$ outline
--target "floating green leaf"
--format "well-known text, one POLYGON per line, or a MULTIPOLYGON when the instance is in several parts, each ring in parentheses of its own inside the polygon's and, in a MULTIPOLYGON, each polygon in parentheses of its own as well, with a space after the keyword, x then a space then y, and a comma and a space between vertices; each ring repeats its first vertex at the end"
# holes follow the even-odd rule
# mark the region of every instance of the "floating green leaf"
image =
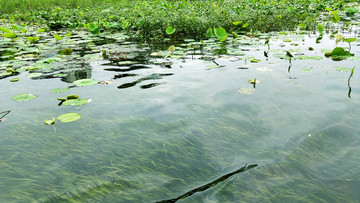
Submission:
POLYGON ((323 58, 319 56, 308 56, 302 55, 298 57, 299 59, 304 60, 320 60, 323 58))
POLYGON ((28 93, 24 93, 26 94, 22 94, 12 97, 13 100, 19 102, 26 101, 36 98, 36 96, 32 94, 28 93))
POLYGON ((219 40, 221 42, 226 40, 228 36, 227 37, 227 33, 225 29, 220 27, 221 28, 214 28, 214 31, 215 35, 219 40))
POLYGON ((94 22, 89 23, 87 24, 87 28, 88 28, 90 32, 91 30, 91 32, 95 30, 97 27, 94 22))
POLYGON ((320 34, 321 35, 325 34, 324 33, 324 29, 321 23, 320 25, 319 23, 318 27, 317 27, 320 34))
POLYGON ((40 33, 47 31, 46 30, 42 28, 40 29, 38 29, 37 32, 40 33))
POLYGON ((242 23, 242 21, 237 21, 232 23, 235 25, 238 25, 242 23))
POLYGON ((12 33, 12 31, 10 29, 3 27, 0 26, 0 30, 5 33, 12 33))
POLYGON ((173 34, 176 30, 177 29, 170 26, 166 29, 166 33, 169 35, 173 34))
POLYGON ((359 10, 354 7, 348 7, 350 8, 345 8, 345 11, 347 16, 351 16, 358 12, 359 10))
POLYGON ((347 67, 334 67, 335 70, 341 72, 350 72, 351 70, 351 68, 347 67))
POLYGON ((26 37, 27 40, 32 44, 39 40, 41 38, 39 37, 26 37))
POLYGON ((50 120, 46 119, 45 122, 46 125, 53 125, 55 122, 55 118, 53 118, 50 120))
POLYGON ((70 99, 65 101, 61 104, 63 105, 68 106, 79 106, 87 103, 90 101, 87 99, 70 99))
POLYGON ((73 99, 77 99, 80 97, 77 95, 68 95, 66 99, 68 100, 73 99))
POLYGON ((54 93, 60 93, 65 92, 69 90, 69 88, 57 88, 53 89, 49 92, 54 93))
POLYGON ((21 79, 17 78, 13 78, 9 81, 12 82, 17 82, 21 79))
POLYGON ((329 14, 333 15, 333 20, 332 18, 333 22, 335 22, 335 23, 340 21, 340 18, 338 14, 339 11, 333 11, 329 14))
POLYGON ((64 38, 56 34, 55 34, 53 35, 57 42, 58 41, 63 39, 64 38))
POLYGON ((212 28, 208 28, 206 33, 206 37, 211 38, 209 37, 214 37, 213 33, 212 28))
POLYGON ((81 80, 77 80, 73 82, 74 85, 79 86, 89 86, 94 85, 99 83, 99 81, 92 79, 79 79, 81 80))
POLYGON ((122 29, 124 30, 128 27, 130 23, 128 21, 124 21, 122 25, 122 29))
POLYGON ((56 118, 62 122, 72 122, 77 120, 81 118, 81 115, 80 115, 76 113, 69 113, 61 115, 58 117, 56 118))
POLYGON ((96 35, 99 34, 100 34, 100 29, 101 28, 97 27, 92 31, 91 32, 91 33, 96 35))
POLYGON ((42 75, 42 73, 31 73, 26 77, 33 78, 38 77, 42 75))
POLYGON ((352 43, 350 42, 354 42, 358 39, 354 38, 344 38, 343 41, 345 42, 352 43))
POLYGON ((15 38, 17 35, 14 33, 8 32, 10 33, 5 33, 4 32, 3 37, 8 38, 15 38))
POLYGON ((351 54, 347 51, 343 50, 345 49, 341 47, 337 47, 333 49, 331 53, 332 56, 351 56, 351 54))

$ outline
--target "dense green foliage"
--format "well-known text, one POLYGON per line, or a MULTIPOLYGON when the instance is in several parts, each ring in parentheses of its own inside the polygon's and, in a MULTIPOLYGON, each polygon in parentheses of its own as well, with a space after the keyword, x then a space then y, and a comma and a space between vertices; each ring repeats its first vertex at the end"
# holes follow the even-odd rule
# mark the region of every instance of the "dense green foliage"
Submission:
POLYGON ((176 1, 167 1, 153 0, 149 1, 139 0, 132 1, 124 0, 114 0, 104 1, 92 0, 88 1, 82 0, 78 1, 72 0, 59 1, 41 0, 37 1, 23 0, 2 0, 0 4, 0 14, 3 19, 9 19, 13 21, 25 21, 47 26, 51 29, 85 27, 94 34, 107 30, 124 30, 128 33, 131 32, 133 36, 141 39, 170 37, 169 32, 165 32, 170 26, 176 30, 171 37, 182 38, 186 37, 197 38, 205 38, 207 29, 223 27, 228 33, 237 33, 255 31, 267 32, 272 31, 303 29, 315 29, 320 18, 322 12, 332 12, 332 17, 338 19, 337 11, 343 11, 350 15, 358 10, 351 5, 357 6, 356 0, 341 1, 329 0, 325 1, 315 0, 298 0, 294 1, 278 0, 248 0, 192 1, 188 0, 176 1))

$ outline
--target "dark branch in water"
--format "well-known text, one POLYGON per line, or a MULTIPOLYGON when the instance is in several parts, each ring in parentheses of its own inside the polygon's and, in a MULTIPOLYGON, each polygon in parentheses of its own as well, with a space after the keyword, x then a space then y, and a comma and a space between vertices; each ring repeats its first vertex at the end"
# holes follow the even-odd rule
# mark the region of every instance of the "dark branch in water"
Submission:
POLYGON ((1 114, 5 114, 4 115, 0 117, 0 121, 1 123, 4 119, 3 118, 8 114, 12 111, 11 110, 7 110, 9 111, 0 112, 0 116, 1 114))
POLYGON ((232 176, 238 173, 240 173, 255 167, 258 165, 256 164, 252 165, 246 165, 239 169, 230 173, 226 174, 215 180, 211 182, 199 187, 192 190, 176 198, 171 199, 167 200, 163 200, 156 203, 173 203, 181 199, 183 199, 194 194, 194 193, 204 191, 214 186, 232 176))

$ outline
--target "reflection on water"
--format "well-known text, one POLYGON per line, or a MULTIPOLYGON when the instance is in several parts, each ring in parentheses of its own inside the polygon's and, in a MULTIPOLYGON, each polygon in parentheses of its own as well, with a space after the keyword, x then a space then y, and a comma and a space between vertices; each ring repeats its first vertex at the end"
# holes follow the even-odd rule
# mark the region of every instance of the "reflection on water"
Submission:
MULTIPOLYGON (((320 43, 316 42, 317 35, 284 35, 273 33, 268 44, 264 43, 270 36, 249 37, 245 36, 238 39, 230 39, 225 43, 219 43, 214 39, 197 42, 174 42, 175 49, 172 53, 166 49, 172 44, 150 46, 127 42, 115 35, 88 38, 84 35, 74 35, 71 43, 58 45, 52 40, 40 44, 41 52, 34 51, 32 47, 25 47, 26 52, 9 58, 5 49, 11 45, 2 42, 0 68, 1 103, 0 112, 12 110, 0 124, 0 202, 154 202, 177 197, 238 169, 247 164, 259 164, 255 169, 236 175, 180 201, 185 202, 358 202, 360 197, 356 189, 360 186, 359 165, 359 94, 360 86, 357 68, 350 80, 351 68, 358 65, 360 50, 359 42, 353 42, 351 50, 355 57, 340 61, 324 57, 324 49, 331 49, 337 44, 325 34, 320 43), (58 97, 64 98, 72 93, 93 101, 82 106, 58 106, 58 97), (56 119, 55 126, 46 126, 43 121, 70 112, 79 113, 83 118, 71 123, 62 123, 56 119), (113 84, 76 87, 71 84, 74 80, 91 78, 101 81, 113 80, 113 84), (12 96, 28 92, 37 95, 36 99, 24 102, 11 101, 12 96), (57 50, 70 47, 75 51, 70 55, 58 55, 57 50), (50 89, 72 87, 67 92, 56 94, 50 93, 50 89), (18 82, 9 82, 14 77, 20 78, 18 82), (293 57, 286 57, 288 51, 293 57)), ((12 53, 20 52, 20 47, 15 47, 12 53)), ((348 46, 341 42, 337 46, 348 46)))

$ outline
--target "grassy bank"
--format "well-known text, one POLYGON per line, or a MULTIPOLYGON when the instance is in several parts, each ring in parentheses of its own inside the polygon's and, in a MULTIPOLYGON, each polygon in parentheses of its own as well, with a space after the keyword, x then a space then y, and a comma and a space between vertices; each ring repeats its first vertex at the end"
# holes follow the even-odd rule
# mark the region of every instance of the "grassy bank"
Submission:
POLYGON ((329 1, 307 0, 288 1, 284 0, 271 1, 267 0, 227 0, 215 1, 211 0, 201 1, 164 1, 156 0, 144 1, 110 0, 106 1, 92 0, 40 0, 36 1, 26 0, 1 0, 0 5, 0 13, 2 18, 17 21, 29 22, 46 26, 51 29, 84 27, 84 24, 93 22, 101 31, 108 30, 117 31, 124 30, 132 36, 143 39, 155 38, 160 39, 170 36, 164 31, 170 26, 176 29, 170 37, 183 38, 206 38, 206 32, 209 28, 222 27, 229 33, 233 32, 238 33, 253 31, 264 32, 286 30, 294 30, 298 28, 314 30, 318 23, 320 13, 325 11, 342 10, 349 3, 357 4, 355 0, 343 1, 327 0, 329 1))

